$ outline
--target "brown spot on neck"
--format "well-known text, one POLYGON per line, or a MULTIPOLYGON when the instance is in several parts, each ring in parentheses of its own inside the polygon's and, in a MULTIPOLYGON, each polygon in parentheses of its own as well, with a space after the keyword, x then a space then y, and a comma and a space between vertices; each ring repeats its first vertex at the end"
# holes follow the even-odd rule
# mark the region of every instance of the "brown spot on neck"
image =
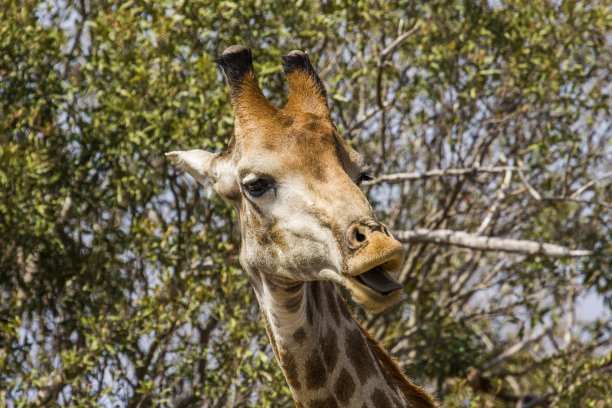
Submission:
POLYGON ((376 370, 376 364, 363 336, 359 330, 347 328, 345 334, 345 345, 346 355, 357 373, 361 384, 365 384, 367 380, 375 374, 376 370))
POLYGON ((294 356, 287 352, 287 350, 281 350, 281 354, 279 360, 283 369, 286 378, 289 385, 296 390, 299 390, 301 386, 299 379, 297 365, 294 356))
POLYGON ((308 408, 338 408, 338 405, 334 397, 330 396, 330 397, 318 399, 313 400, 308 403, 308 408))
POLYGON ((305 370, 305 384, 308 389, 312 390, 320 388, 324 386, 327 380, 327 374, 321 358, 318 353, 313 353, 315 354, 310 355, 306 361, 305 370))
POLYGON ((371 400, 375 408, 393 408, 390 401, 382 390, 376 388, 373 392, 371 396, 371 400))
POLYGON ((339 351, 338 340, 336 333, 332 327, 328 326, 327 332, 323 334, 321 341, 321 347, 323 358, 324 363, 328 371, 332 372, 336 365, 338 360, 339 351))
POLYGON ((340 373, 334 387, 334 390, 336 394, 336 397, 341 404, 347 405, 354 393, 356 387, 355 382, 350 373, 344 368, 343 368, 340 373))

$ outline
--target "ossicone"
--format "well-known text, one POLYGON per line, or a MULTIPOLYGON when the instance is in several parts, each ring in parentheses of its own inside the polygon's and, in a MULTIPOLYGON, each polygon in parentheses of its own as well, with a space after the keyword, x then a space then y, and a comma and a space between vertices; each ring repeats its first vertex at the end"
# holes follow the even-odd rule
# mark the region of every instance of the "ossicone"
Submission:
POLYGON ((254 72, 252 61, 252 54, 251 50, 241 45, 234 45, 226 48, 222 55, 216 58, 215 61, 224 71, 231 87, 234 85, 248 72, 254 72))
POLYGON ((327 104, 327 97, 325 87, 310 62, 308 55, 302 51, 295 50, 281 57, 283 69, 286 75, 289 87, 290 94, 288 102, 285 109, 306 111, 317 115, 326 117, 329 116, 329 110, 327 104))
POLYGON ((233 45, 225 50, 220 57, 216 58, 215 60, 223 70, 227 79, 230 88, 230 92, 234 113, 236 119, 235 126, 238 131, 249 126, 259 120, 270 117, 276 113, 277 109, 271 105, 260 89, 253 67, 251 50, 241 45, 233 45))

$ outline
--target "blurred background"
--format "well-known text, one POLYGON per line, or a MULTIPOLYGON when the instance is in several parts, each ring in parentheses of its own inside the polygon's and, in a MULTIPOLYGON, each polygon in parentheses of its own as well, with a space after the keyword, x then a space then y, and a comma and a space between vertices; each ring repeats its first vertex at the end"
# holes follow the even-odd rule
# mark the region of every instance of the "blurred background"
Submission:
POLYGON ((289 97, 279 57, 294 49, 305 50, 326 86, 332 114, 340 132, 372 165, 376 179, 363 187, 379 217, 406 243, 406 262, 399 275, 406 288, 403 302, 376 316, 353 305, 357 317, 386 346, 413 380, 431 390, 446 407, 612 407, 612 1, 276 1, 181 1, 3 0, 0 6, 0 406, 201 407, 291 407, 293 403, 266 336, 253 292, 238 263, 239 237, 234 210, 165 160, 164 151, 196 148, 222 150, 233 132, 233 119, 224 77, 213 61, 228 45, 243 44, 253 49, 255 68, 265 95, 280 107, 289 97), (552 253, 539 243, 557 244, 552 253))

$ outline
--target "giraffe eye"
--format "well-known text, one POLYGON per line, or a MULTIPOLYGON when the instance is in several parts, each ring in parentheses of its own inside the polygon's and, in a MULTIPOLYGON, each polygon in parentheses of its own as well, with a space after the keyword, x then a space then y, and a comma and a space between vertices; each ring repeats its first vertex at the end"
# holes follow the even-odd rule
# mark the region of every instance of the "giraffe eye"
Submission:
POLYGON ((244 189, 253 197, 258 197, 264 194, 271 187, 271 183, 263 179, 256 179, 254 180, 243 184, 244 189))
POLYGON ((371 181, 374 179, 371 175, 370 173, 366 172, 360 174, 356 183, 359 187, 364 181, 371 181))

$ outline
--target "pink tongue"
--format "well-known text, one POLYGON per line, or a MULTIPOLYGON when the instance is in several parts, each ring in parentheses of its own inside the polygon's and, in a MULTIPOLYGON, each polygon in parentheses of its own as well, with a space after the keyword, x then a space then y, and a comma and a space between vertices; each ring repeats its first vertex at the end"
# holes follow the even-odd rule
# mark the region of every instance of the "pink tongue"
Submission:
POLYGON ((384 271, 377 267, 358 276, 357 277, 363 284, 380 293, 384 295, 403 288, 403 285, 397 282, 390 278, 388 274, 384 271))

